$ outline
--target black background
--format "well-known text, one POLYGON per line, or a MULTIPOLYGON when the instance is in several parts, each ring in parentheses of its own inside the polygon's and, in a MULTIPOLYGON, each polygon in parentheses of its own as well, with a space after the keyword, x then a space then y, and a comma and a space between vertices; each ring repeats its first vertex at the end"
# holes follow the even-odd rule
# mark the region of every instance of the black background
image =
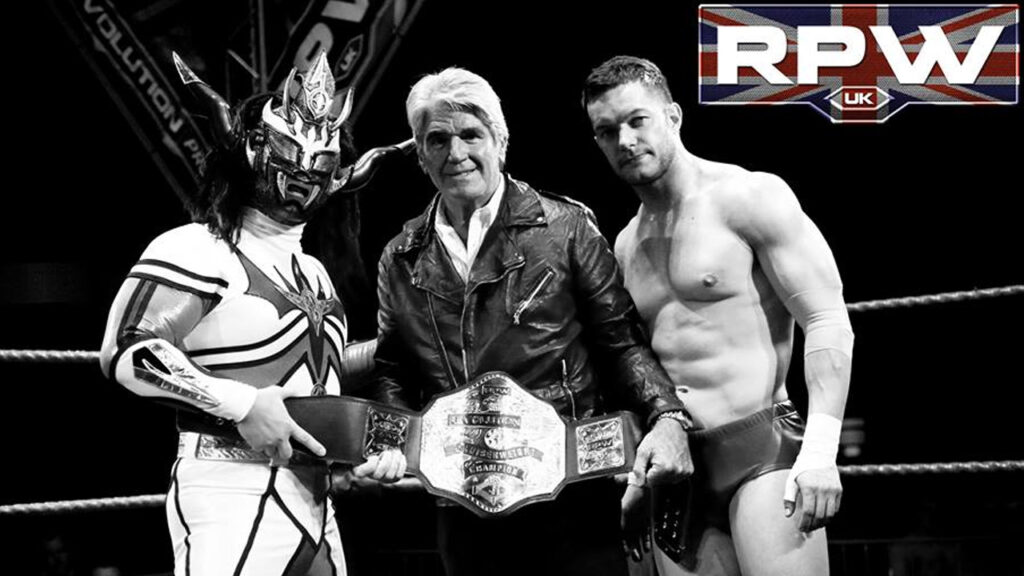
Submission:
MULTIPOLYGON (((697 28, 695 4, 635 0, 628 3, 572 2, 487 2, 429 0, 354 128, 361 150, 408 138, 403 105, 409 86, 423 74, 456 64, 485 76, 501 97, 511 133, 508 161, 509 172, 535 186, 574 197, 593 208, 606 235, 613 238, 635 212, 639 201, 609 170, 593 141, 578 99, 581 83, 591 68, 612 55, 629 52, 660 64, 683 111, 683 142, 697 156, 775 173, 787 181, 830 243, 843 277, 847 302, 1024 284, 1020 202, 1021 106, 918 106, 907 108, 880 125, 834 125, 808 106, 721 107, 697 105, 697 28)), ((64 29, 44 3, 20 3, 7 22, 28 32, 25 40, 4 36, 4 176, 0 310, 0 349, 99 349, 107 308, 124 275, 152 237, 187 220, 175 196, 64 29)), ((857 348, 847 415, 865 420, 866 439, 859 463, 1021 460, 1022 296, 852 314, 857 348)), ((172 415, 104 381, 95 366, 0 364, 0 439, 4 440, 0 503, 161 493, 176 449, 172 415)), ((964 477, 848 478, 843 512, 832 531, 833 538, 964 537, 1022 541, 1021 474, 997 473, 964 477)), ((127 573, 166 570, 170 559, 160 512, 148 509, 119 516, 89 515, 76 519, 0 519, 18 533, 11 550, 28 551, 37 534, 68 528, 84 534, 94 557, 124 564, 127 573)), ((390 163, 362 195, 364 256, 371 282, 382 245, 426 205, 434 190, 412 159, 390 163)), ((358 338, 373 337, 373 294, 348 309, 358 338)), ((802 410, 806 402, 798 362, 791 371, 789 388, 802 410)), ((245 3, 231 2, 219 10, 245 10, 245 3)))

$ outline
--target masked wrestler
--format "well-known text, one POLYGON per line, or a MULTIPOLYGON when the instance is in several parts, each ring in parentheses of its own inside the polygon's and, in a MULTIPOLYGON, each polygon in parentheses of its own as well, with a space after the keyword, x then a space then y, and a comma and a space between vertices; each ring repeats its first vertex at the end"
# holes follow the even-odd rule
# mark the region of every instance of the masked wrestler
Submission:
MULTIPOLYGON (((207 110, 216 144, 209 156, 203 186, 188 206, 194 222, 165 232, 152 241, 129 273, 111 308, 100 355, 103 372, 134 393, 177 405, 180 439, 166 506, 177 575, 270 574, 346 574, 346 568, 333 506, 327 496, 327 464, 312 455, 324 455, 324 447, 291 419, 282 400, 291 396, 338 395, 347 328, 343 307, 321 263, 301 250, 300 241, 305 223, 334 191, 353 186, 354 148, 344 123, 351 109, 351 90, 335 97, 334 82, 324 55, 302 76, 293 70, 280 95, 258 94, 233 109, 174 54, 180 77, 207 110), (206 433, 235 426, 242 440, 206 433), (302 78, 296 95, 289 91, 302 78)), ((405 459, 398 451, 388 451, 358 467, 356 473, 391 482, 404 475, 405 459)))

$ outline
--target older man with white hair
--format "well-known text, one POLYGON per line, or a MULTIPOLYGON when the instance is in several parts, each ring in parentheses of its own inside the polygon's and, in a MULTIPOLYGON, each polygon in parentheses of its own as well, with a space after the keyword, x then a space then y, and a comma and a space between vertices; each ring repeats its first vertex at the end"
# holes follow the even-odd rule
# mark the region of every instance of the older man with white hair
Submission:
MULTIPOLYGON (((535 396, 551 403, 562 418, 569 421, 603 414, 617 401, 641 413, 651 428, 637 449, 633 482, 667 483, 680 480, 692 470, 684 431, 690 420, 671 383, 651 351, 607 240, 601 236, 591 211, 577 201, 541 192, 507 175, 504 164, 510 136, 498 97, 484 78, 463 69, 450 68, 417 81, 407 98, 407 113, 421 167, 439 191, 423 214, 408 222, 386 248, 379 263, 379 344, 375 359, 388 402, 419 409, 434 396, 465 386, 485 372, 504 371, 535 396)), ((438 505, 439 546, 448 575, 554 574, 621 575, 628 573, 621 543, 619 508, 621 489, 605 477, 567 485, 553 501, 530 504, 500 518, 482 518, 461 507, 438 505)))

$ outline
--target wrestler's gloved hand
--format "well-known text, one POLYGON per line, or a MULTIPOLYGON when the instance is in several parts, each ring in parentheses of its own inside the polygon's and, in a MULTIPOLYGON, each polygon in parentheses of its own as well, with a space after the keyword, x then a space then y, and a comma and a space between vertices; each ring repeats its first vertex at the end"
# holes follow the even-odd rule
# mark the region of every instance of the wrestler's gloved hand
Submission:
POLYGON ((839 510, 842 493, 842 488, 836 462, 841 424, 839 420, 829 415, 816 413, 809 415, 801 449, 787 479, 784 494, 784 506, 786 518, 792 516, 798 506, 801 512, 799 530, 810 532, 826 525, 839 510))
POLYGON ((308 449, 315 455, 322 456, 326 454, 325 447, 292 419, 284 405, 284 398, 295 396, 296 392, 277 386, 270 386, 258 390, 254 404, 244 418, 237 423, 238 431, 249 445, 269 457, 273 466, 282 466, 287 464, 293 452, 290 442, 291 438, 308 449))
POLYGON ((402 451, 395 449, 389 449, 378 454, 370 456, 367 461, 355 467, 352 472, 356 478, 365 477, 371 477, 378 481, 387 483, 396 482, 404 476, 407 465, 406 457, 402 451))
POLYGON ((647 484, 659 485, 677 483, 694 472, 686 433, 681 423, 671 418, 659 418, 651 430, 643 439, 637 449, 633 470, 634 474, 644 479, 647 484))
POLYGON ((623 538, 624 552, 636 562, 640 562, 645 554, 651 552, 651 522, 648 492, 644 485, 644 478, 632 472, 628 474, 617 475, 616 480, 627 484, 621 500, 621 511, 620 522, 623 538))

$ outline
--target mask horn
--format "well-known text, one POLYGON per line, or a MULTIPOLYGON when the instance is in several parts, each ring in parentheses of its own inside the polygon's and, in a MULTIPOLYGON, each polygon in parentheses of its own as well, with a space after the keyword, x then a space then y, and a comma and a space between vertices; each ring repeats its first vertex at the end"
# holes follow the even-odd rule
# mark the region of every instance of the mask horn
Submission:
POLYGON ((172 52, 173 60, 177 71, 182 82, 207 113, 216 142, 221 148, 229 148, 235 140, 235 134, 232 126, 230 106, 221 96, 195 74, 183 61, 176 52, 172 52))
POLYGON ((296 68, 293 67, 290 72, 288 77, 284 84, 282 92, 282 97, 283 101, 282 108, 286 119, 289 124, 294 123, 295 119, 291 104, 291 88, 296 75, 296 68))
POLYGON ((330 127, 331 131, 338 130, 351 114, 353 108, 354 96, 354 87, 349 87, 341 94, 341 109, 336 119, 332 122, 330 127))
POLYGON ((378 147, 369 150, 360 157, 355 164, 339 169, 338 176, 332 183, 330 194, 340 191, 344 193, 353 192, 365 186, 370 180, 385 158, 399 154, 406 155, 416 148, 414 139, 410 139, 395 145, 378 147))

